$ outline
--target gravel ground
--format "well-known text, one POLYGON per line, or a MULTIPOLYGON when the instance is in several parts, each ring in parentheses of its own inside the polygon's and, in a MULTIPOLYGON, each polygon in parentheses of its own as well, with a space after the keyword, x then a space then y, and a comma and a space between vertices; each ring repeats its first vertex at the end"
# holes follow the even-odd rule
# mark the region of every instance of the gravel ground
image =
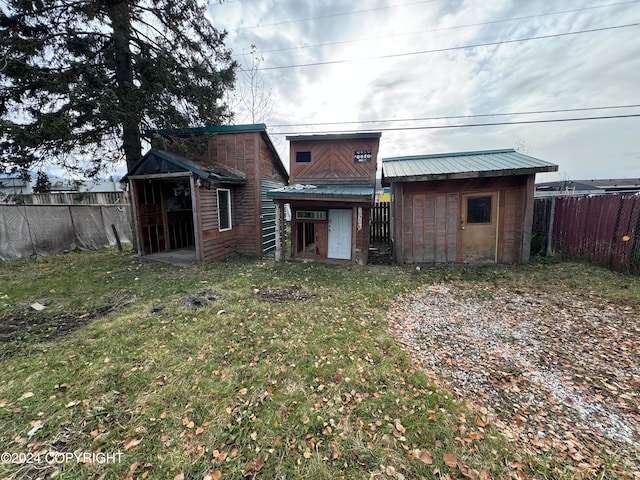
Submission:
POLYGON ((495 286, 480 287, 469 284, 432 284, 398 298, 389 312, 391 332, 409 351, 413 359, 425 369, 434 380, 488 415, 501 433, 529 453, 548 457, 557 465, 588 477, 594 476, 607 465, 616 464, 607 471, 617 471, 624 478, 640 478, 640 313, 637 308, 598 303, 587 294, 580 296, 567 292, 542 292, 532 288, 507 289, 495 286))

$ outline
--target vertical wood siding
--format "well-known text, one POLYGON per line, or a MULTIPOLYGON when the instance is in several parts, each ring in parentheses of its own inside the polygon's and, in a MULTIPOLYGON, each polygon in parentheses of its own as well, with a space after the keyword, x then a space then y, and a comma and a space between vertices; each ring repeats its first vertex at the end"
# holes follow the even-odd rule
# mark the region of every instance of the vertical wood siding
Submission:
POLYGON ((321 141, 292 141, 290 145, 290 167, 291 183, 348 184, 375 184, 376 161, 378 150, 379 139, 351 139, 349 140, 321 141), (372 152, 372 158, 370 162, 359 163, 354 161, 354 153, 358 150, 367 150, 372 152), (301 151, 311 151, 311 159, 309 163, 296 163, 296 153, 301 151))
POLYGON ((454 262, 459 261, 459 240, 461 197, 463 193, 499 192, 498 241, 497 239, 498 261, 504 263, 520 263, 528 260, 528 249, 525 253, 523 245, 527 240, 527 233, 531 228, 526 209, 529 199, 528 185, 531 180, 526 176, 487 178, 460 180, 397 183, 392 186, 393 194, 392 215, 394 241, 393 248, 395 261, 402 263, 421 263, 454 262))

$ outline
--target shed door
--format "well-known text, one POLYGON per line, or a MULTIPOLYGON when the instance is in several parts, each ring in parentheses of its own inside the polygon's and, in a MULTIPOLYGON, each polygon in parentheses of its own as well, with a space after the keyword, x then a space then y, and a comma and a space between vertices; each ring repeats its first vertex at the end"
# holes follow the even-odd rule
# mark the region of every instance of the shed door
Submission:
POLYGON ((328 251, 328 258, 351 260, 352 221, 352 210, 344 209, 329 209, 329 216, 328 251))
POLYGON ((485 193, 461 194, 461 211, 459 245, 459 260, 470 262, 495 262, 497 248, 498 192, 489 192, 485 193))

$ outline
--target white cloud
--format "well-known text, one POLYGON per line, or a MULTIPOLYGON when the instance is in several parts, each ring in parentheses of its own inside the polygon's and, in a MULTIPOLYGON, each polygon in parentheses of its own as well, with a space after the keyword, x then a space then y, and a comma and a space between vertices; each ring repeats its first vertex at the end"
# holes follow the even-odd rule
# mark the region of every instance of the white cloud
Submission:
MULTIPOLYGON (((304 67, 263 70, 272 93, 273 113, 269 124, 340 122, 397 119, 640 104, 640 37, 637 26, 597 32, 450 51, 304 67)), ((640 22, 640 2, 593 9, 579 1, 558 2, 507 0, 428 2, 381 0, 347 3, 336 0, 284 0, 274 1, 240 0, 210 7, 214 21, 230 31, 227 44, 239 53, 254 44, 264 53, 266 67, 369 58, 540 36, 640 22), (357 9, 360 13, 336 15, 357 9)), ((428 130, 383 131, 380 156, 387 156, 514 147, 521 140, 532 149, 532 155, 558 164, 561 173, 573 179, 601 177, 640 177, 640 157, 636 132, 640 131, 640 118, 428 130)), ((344 130, 469 123, 640 113, 640 108, 631 109, 504 117, 491 117, 384 124, 351 124, 305 127, 270 128, 277 132, 344 130)), ((286 163, 288 157, 282 136, 272 135, 286 163)))

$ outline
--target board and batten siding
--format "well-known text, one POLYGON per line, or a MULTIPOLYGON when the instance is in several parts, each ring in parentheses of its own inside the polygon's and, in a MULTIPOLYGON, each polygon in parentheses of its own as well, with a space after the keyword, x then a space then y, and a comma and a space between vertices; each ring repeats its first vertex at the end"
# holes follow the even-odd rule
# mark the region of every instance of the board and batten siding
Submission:
POLYGON ((327 141, 292 141, 290 145, 290 167, 291 183, 312 184, 375 184, 376 161, 378 153, 379 138, 366 138, 364 139, 351 139, 327 141), (363 151, 371 151, 371 161, 360 163, 354 161, 354 152, 363 151), (307 163, 296 162, 296 152, 311 152, 311 160, 307 163))
POLYGON ((215 261, 224 259, 236 253, 236 244, 233 229, 233 205, 232 208, 232 229, 224 232, 219 232, 217 197, 217 188, 226 188, 222 185, 212 184, 210 189, 198 189, 198 201, 200 209, 200 221, 201 225, 200 242, 204 263, 209 263, 215 261))
POLYGON ((395 238, 393 249, 395 260, 401 263, 430 263, 459 261, 460 224, 462 195, 468 193, 479 194, 497 192, 498 205, 496 261, 500 263, 522 263, 528 261, 530 236, 526 234, 530 226, 529 222, 528 203, 532 181, 527 175, 507 177, 495 177, 460 180, 448 180, 425 182, 398 182, 392 184, 394 210, 393 227, 395 238))

